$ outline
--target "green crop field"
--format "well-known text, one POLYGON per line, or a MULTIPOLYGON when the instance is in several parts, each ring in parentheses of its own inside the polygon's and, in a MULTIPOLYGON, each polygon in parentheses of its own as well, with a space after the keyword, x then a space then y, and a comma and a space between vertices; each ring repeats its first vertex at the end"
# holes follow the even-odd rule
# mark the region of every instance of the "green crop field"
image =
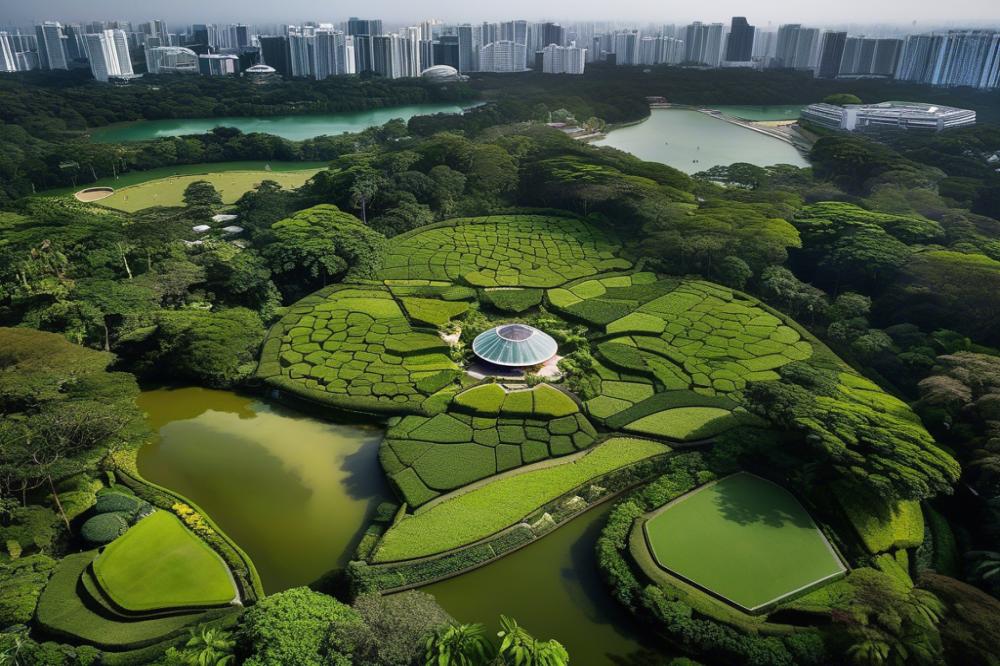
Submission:
POLYGON ((245 193, 253 189, 264 180, 272 180, 278 182, 283 188, 296 188, 301 186, 321 169, 309 168, 292 171, 226 171, 189 175, 171 176, 117 189, 114 194, 97 202, 99 205, 127 212, 134 212, 155 206, 184 206, 183 193, 187 186, 196 181, 204 180, 213 184, 219 192, 224 203, 233 204, 245 193))
POLYGON ((630 268, 631 262, 617 256, 622 251, 617 239, 585 222, 573 218, 530 215, 501 215, 478 218, 455 219, 393 239, 383 265, 382 276, 384 280, 414 280, 463 281, 475 287, 516 287, 539 288, 556 287, 568 281, 610 270, 630 268))
POLYGON ((664 568, 747 610, 759 609, 843 574, 844 567, 810 516, 792 494, 777 485, 747 473, 739 473, 693 491, 661 509, 645 523, 647 540, 657 563, 664 568))
POLYGON ((589 480, 647 458, 671 451, 668 446, 650 441, 626 438, 612 438, 594 447, 581 457, 540 469, 531 470, 497 479, 442 501, 401 521, 387 532, 375 556, 375 561, 384 562, 421 557, 445 551, 484 538, 516 523, 538 507, 589 480))
POLYGON ((104 592, 120 607, 134 612, 173 608, 201 608, 226 605, 238 596, 232 578, 221 558, 203 541, 182 525, 179 519, 166 511, 157 511, 140 521, 108 546, 94 562, 93 571, 104 592))

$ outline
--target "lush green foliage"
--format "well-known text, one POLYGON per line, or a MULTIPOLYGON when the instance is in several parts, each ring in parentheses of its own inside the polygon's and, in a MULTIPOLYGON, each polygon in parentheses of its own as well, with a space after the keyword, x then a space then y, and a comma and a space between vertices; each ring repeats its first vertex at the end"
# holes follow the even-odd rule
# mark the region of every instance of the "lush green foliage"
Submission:
POLYGON ((42 554, 37 554, 0 563, 0 577, 4 593, 0 597, 0 624, 7 626, 29 623, 34 615, 38 599, 49 578, 56 563, 52 558, 42 554))
POLYGON ((490 535, 515 523, 549 500, 596 477, 652 456, 668 452, 670 448, 650 441, 616 438, 604 442, 577 458, 540 469, 528 471, 495 480, 448 498, 420 511, 398 523, 388 531, 375 554, 375 560, 381 562, 425 556, 441 552, 490 535))
POLYGON ((446 347, 443 342, 434 343, 428 334, 414 331, 391 294, 385 288, 347 285, 328 288, 300 302, 273 328, 264 346, 258 375, 276 385, 346 409, 361 410, 420 411, 422 402, 428 397, 417 384, 421 380, 454 369, 455 365, 445 353, 446 347))
POLYGON ((629 261, 615 257, 620 248, 614 238, 575 218, 527 216, 498 216, 451 220, 439 226, 398 237, 391 241, 380 275, 385 280, 411 280, 415 279, 459 281, 478 287, 554 287, 570 280, 608 270, 630 267, 629 261))
POLYGON ((347 630, 361 623, 361 618, 355 610, 329 596, 303 588, 294 588, 264 598, 244 613, 237 635, 238 650, 246 657, 243 663, 255 666, 268 666, 272 664, 300 664, 304 666, 348 666, 351 662, 349 645, 331 644, 328 635, 332 625, 340 631, 347 630))
POLYGON ((381 446, 380 459, 388 477, 404 500, 412 507, 417 507, 444 492, 456 489, 497 473, 552 457, 569 454, 589 447, 598 435, 569 396, 545 384, 508 393, 496 384, 484 384, 459 393, 454 399, 455 412, 438 414, 432 417, 408 416, 391 425, 381 446))

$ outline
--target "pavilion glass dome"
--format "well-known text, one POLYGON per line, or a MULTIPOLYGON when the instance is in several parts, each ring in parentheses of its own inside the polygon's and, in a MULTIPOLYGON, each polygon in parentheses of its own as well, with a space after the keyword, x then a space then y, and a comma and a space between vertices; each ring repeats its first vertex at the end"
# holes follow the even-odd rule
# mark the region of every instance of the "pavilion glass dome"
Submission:
POLYGON ((525 324, 503 324, 479 334, 473 341, 473 352, 480 358, 494 365, 510 367, 527 367, 541 364, 550 359, 556 354, 558 347, 553 338, 539 330, 525 324))

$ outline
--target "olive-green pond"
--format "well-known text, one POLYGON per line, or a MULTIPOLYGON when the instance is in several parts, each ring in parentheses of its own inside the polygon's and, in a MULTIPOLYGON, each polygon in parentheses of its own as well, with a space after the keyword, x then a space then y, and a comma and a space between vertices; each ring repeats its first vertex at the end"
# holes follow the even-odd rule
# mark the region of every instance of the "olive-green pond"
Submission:
MULTIPOLYGON (((268 593, 307 583, 347 563, 376 505, 391 497, 376 456, 383 433, 382 427, 321 420, 252 396, 199 388, 160 388, 144 391, 139 401, 158 437, 139 452, 138 465, 143 477, 183 494, 201 506, 253 559, 268 593)), ((593 548, 611 505, 607 504, 585 514, 530 546, 478 570, 426 587, 454 617, 463 622, 482 622, 495 630, 500 613, 512 616, 537 637, 559 639, 571 653, 573 663, 591 665, 630 663, 656 663, 665 653, 640 634, 633 619, 612 598, 598 575, 593 548)))

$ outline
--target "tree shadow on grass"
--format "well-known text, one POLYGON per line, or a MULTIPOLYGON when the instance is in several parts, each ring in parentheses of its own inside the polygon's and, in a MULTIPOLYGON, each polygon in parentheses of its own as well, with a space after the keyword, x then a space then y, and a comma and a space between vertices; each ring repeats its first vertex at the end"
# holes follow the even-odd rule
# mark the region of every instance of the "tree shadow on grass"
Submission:
POLYGON ((725 518, 740 525, 762 524, 772 527, 793 526, 803 528, 812 528, 814 524, 804 509, 791 493, 777 485, 750 475, 743 474, 719 482, 709 491, 714 492, 716 505, 725 518))

